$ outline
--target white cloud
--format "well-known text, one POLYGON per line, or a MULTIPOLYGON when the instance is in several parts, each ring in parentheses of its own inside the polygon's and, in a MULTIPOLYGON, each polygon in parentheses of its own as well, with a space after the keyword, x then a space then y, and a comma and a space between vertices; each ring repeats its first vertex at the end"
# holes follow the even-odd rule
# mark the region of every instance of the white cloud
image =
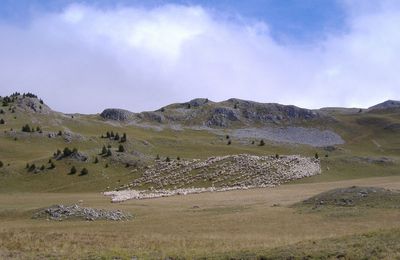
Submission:
POLYGON ((102 9, 81 5, 72 5, 60 13, 48 13, 35 17, 26 29, 4 24, 0 26, 0 78, 1 94, 5 95, 17 90, 36 92, 41 96, 55 109, 66 112, 79 112, 96 113, 107 107, 120 107, 135 111, 152 110, 172 102, 188 100, 197 97, 207 97, 213 100, 222 100, 233 97, 255 100, 263 102, 277 102, 308 107, 335 106, 368 106, 389 98, 400 99, 400 78, 397 73, 400 66, 400 8, 393 2, 375 8, 365 7, 360 13, 351 0, 345 3, 349 11, 347 31, 336 35, 327 33, 326 39, 313 46, 280 45, 270 36, 268 25, 263 23, 247 23, 223 19, 199 6, 186 6, 168 5, 152 9, 128 8, 102 9))

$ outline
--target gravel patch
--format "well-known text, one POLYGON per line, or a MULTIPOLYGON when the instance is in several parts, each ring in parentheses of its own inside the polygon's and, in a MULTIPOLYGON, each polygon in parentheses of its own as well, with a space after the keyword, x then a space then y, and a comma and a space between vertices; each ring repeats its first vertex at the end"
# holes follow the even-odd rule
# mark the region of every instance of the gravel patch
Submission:
POLYGON ((231 130, 230 135, 236 138, 243 139, 241 138, 250 139, 262 139, 278 142, 309 145, 315 147, 320 147, 336 145, 340 144, 344 144, 344 140, 340 136, 334 132, 330 130, 322 130, 314 128, 294 127, 279 128, 277 127, 268 127, 266 128, 251 128, 231 130))

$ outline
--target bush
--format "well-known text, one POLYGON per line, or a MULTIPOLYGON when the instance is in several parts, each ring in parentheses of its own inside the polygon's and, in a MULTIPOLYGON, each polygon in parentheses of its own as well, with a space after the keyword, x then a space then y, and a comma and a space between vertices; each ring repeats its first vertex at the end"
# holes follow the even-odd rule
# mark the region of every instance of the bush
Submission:
POLYGON ((167 156, 165 161, 167 162, 170 162, 170 158, 168 157, 167 156))
POLYGON ((122 135, 120 142, 123 143, 127 141, 127 138, 126 133, 123 133, 123 137, 122 135))
POLYGON ((75 167, 76 166, 72 166, 70 170, 70 174, 75 174, 77 171, 75 167))
POLYGON ((108 155, 108 157, 112 155, 112 153, 110 149, 108 149, 106 155, 107 157, 108 155))
POLYGON ((159 154, 157 154, 155 160, 160 160, 160 158, 159 154))
POLYGON ((120 137, 118 133, 116 133, 114 139, 114 140, 119 141, 120 139, 120 137))
POLYGON ((121 144, 120 143, 118 150, 118 152, 124 152, 125 150, 124 146, 121 144))
POLYGON ((40 168, 41 171, 45 170, 45 166, 43 164, 40 168))
POLYGON ((0 163, 0 168, 4 166, 4 164, 1 160, 0 163))
POLYGON ((264 146, 265 144, 264 140, 261 140, 259 144, 259 146, 264 146))
POLYGON ((22 132, 31 132, 31 129, 29 125, 27 124, 22 127, 22 132))
POLYGON ((65 147, 63 151, 63 156, 66 157, 70 156, 72 153, 72 151, 67 147, 65 147))
POLYGON ((276 154, 275 157, 277 159, 281 158, 280 157, 279 154, 276 154))
POLYGON ((87 175, 89 173, 87 169, 85 168, 83 168, 80 173, 80 176, 87 175))
POLYGON ((4 114, 5 113, 3 109, 0 109, 0 114, 4 114))
POLYGON ((319 159, 319 157, 318 153, 315 153, 315 159, 319 159))
POLYGON ((4 119, 0 119, 0 124, 5 124, 5 123, 4 119))
POLYGON ((108 168, 109 166, 109 164, 107 162, 105 165, 105 168, 108 168))
POLYGON ((96 155, 94 162, 96 165, 99 161, 96 155))
POLYGON ((50 164, 50 167, 48 168, 53 169, 56 167, 54 163, 52 161, 50 164))
POLYGON ((30 172, 34 171, 36 168, 35 164, 34 164, 30 165, 30 166, 28 170, 30 172))
POLYGON ((101 150, 101 155, 105 155, 107 153, 107 149, 103 144, 102 152, 101 150))
POLYGON ((230 139, 227 143, 227 145, 232 145, 230 144, 232 143, 230 139))

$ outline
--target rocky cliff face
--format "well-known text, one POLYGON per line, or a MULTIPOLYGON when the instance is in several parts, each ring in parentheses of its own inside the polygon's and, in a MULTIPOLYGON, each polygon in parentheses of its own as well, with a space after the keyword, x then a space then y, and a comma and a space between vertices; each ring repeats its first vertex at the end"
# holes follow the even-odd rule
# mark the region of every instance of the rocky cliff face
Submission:
POLYGON ((203 126, 219 128, 223 127, 240 126, 269 125, 269 124, 280 125, 288 124, 312 120, 322 117, 320 113, 314 111, 293 106, 289 106, 272 103, 261 103, 237 99, 231 99, 221 102, 214 102, 204 99, 199 98, 183 103, 172 104, 152 112, 133 113, 125 110, 117 109, 106 109, 100 114, 104 119, 108 119, 122 121, 132 121, 148 123, 169 124, 178 124, 192 126, 203 126))

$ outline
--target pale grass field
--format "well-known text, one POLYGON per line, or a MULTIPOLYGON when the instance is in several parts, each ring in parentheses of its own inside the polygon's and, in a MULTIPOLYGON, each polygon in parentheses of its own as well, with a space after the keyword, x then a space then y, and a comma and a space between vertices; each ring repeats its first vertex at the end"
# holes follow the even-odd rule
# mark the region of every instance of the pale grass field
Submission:
POLYGON ((0 194, 0 257, 5 258, 21 258, 28 259, 47 258, 62 259, 101 258, 110 259, 116 255, 126 260, 135 255, 141 258, 158 259, 170 256, 178 256, 188 258, 221 256, 225 253, 231 255, 245 251, 256 251, 288 245, 307 240, 318 240, 393 228, 400 228, 400 211, 387 209, 371 210, 355 216, 339 218, 330 218, 320 214, 301 214, 289 205, 321 192, 335 188, 355 185, 383 187, 400 190, 400 175, 390 177, 370 178, 332 182, 284 185, 276 188, 180 196, 150 200, 130 201, 118 204, 111 204, 109 199, 98 193, 28 193, 0 194), (134 214, 134 220, 125 222, 85 221, 66 221, 58 222, 30 219, 32 211, 39 208, 62 203, 76 203, 83 199, 83 206, 102 208, 120 209, 134 214), (273 203, 280 206, 272 207, 273 203))

